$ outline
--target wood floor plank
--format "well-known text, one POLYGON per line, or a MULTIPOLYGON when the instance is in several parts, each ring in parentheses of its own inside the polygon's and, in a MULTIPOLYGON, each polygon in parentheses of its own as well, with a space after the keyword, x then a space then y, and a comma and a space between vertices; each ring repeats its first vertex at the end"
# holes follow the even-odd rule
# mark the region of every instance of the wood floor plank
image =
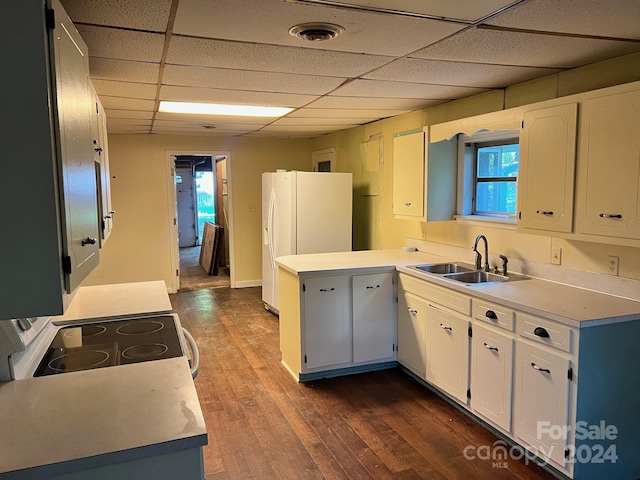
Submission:
POLYGON ((278 318, 264 309, 259 288, 210 288, 171 294, 172 304, 182 323, 194 336, 200 347, 200 372, 195 381, 209 435, 209 444, 204 450, 206 480, 306 478, 311 479, 465 479, 546 480, 554 477, 537 466, 508 460, 507 468, 495 468, 490 461, 469 460, 462 454, 466 446, 492 445, 498 438, 466 414, 451 405, 398 369, 321 380, 300 385, 281 364, 278 318))

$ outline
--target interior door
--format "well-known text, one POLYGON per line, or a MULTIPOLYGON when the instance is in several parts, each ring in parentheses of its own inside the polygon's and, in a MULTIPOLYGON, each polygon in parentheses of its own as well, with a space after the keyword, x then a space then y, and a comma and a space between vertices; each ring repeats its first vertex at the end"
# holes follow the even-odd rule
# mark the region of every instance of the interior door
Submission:
POLYGON ((178 209, 179 247, 191 247, 197 245, 196 216, 195 196, 194 179, 191 168, 176 168, 176 194, 178 209))

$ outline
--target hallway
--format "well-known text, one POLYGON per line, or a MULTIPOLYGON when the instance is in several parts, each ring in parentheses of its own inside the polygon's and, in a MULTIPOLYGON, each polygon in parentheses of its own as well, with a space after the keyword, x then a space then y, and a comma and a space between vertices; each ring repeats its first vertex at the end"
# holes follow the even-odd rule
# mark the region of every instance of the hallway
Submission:
POLYGON ((180 260, 180 284, 179 291, 185 291, 211 288, 230 287, 230 275, 228 267, 220 267, 216 276, 206 274, 199 262, 200 246, 180 248, 179 254, 180 260))

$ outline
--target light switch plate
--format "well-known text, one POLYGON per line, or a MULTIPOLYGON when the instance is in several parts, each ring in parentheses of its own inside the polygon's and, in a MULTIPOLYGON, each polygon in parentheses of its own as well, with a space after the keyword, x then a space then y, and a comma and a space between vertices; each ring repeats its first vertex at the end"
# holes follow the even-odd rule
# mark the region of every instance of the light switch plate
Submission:
POLYGON ((552 247, 551 256, 551 264, 561 265, 562 248, 558 247, 552 247))

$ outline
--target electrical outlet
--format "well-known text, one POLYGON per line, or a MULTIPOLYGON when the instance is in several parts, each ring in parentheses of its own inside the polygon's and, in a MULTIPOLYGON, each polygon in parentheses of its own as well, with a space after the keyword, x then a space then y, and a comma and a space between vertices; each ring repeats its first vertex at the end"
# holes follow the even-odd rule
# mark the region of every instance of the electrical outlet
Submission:
POLYGON ((255 212, 256 210, 256 204, 254 203, 250 203, 252 204, 248 204, 247 208, 247 212, 255 212))
POLYGON ((426 225, 422 224, 421 227, 421 231, 422 239, 425 240, 426 240, 426 225))
POLYGON ((551 264, 561 265, 562 248, 558 247, 553 247, 551 253, 551 264))
POLYGON ((617 276, 619 275, 619 257, 617 256, 608 256, 608 266, 609 274, 617 276))

